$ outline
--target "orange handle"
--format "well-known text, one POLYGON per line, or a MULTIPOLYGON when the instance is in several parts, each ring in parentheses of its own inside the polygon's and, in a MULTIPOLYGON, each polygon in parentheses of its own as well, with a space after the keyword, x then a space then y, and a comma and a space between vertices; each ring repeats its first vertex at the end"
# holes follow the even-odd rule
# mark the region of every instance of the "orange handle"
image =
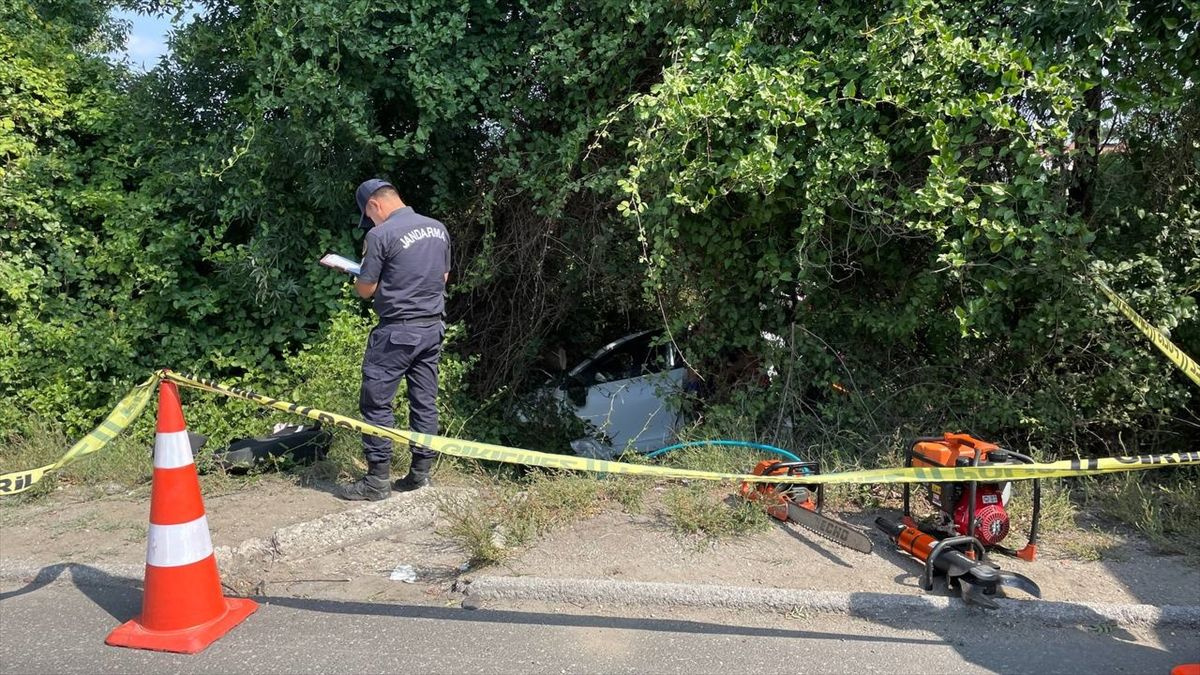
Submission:
POLYGON ((913 527, 906 526, 897 538, 897 543, 900 548, 922 561, 927 560, 936 542, 935 538, 913 527))
POLYGON ((999 449, 999 446, 976 438, 968 434, 957 434, 948 432, 943 434, 944 439, 948 444, 956 446, 963 445, 976 449, 979 453, 984 453, 999 449))

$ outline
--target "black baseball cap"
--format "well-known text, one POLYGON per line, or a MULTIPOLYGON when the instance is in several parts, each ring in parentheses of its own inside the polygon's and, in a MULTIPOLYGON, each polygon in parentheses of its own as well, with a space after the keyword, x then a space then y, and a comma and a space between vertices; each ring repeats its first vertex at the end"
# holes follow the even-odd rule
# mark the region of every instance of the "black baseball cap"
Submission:
POLYGON ((369 199, 374 193, 383 188, 388 187, 395 189, 391 183, 379 178, 372 178, 361 183, 356 190, 356 201, 360 211, 360 216, 359 227, 363 229, 369 229, 374 225, 365 213, 365 208, 369 199))

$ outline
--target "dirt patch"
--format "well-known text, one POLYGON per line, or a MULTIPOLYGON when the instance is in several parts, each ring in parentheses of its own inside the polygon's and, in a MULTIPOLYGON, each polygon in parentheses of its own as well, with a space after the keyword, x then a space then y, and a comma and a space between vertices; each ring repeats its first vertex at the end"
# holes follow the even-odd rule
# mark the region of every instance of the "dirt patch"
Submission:
MULTIPOLYGON (((49 564, 64 561, 83 563, 107 562, 136 563, 144 561, 149 515, 149 496, 146 490, 97 499, 82 499, 83 494, 65 490, 44 500, 31 504, 0 506, 0 556, 6 559, 49 564)), ((268 537, 278 527, 315 518, 325 514, 354 507, 353 503, 341 501, 321 489, 298 486, 286 477, 264 476, 239 491, 205 498, 206 512, 214 546, 235 545, 250 537, 268 537)))
MULTIPOLYGON (((335 599, 352 601, 458 605, 462 596, 452 591, 457 578, 466 568, 467 553, 443 534, 447 524, 435 503, 455 497, 461 490, 442 488, 395 496, 385 502, 345 502, 320 489, 299 486, 284 476, 263 476, 235 492, 204 498, 214 546, 236 548, 247 542, 271 541, 282 531, 313 528, 312 555, 307 555, 302 541, 288 541, 282 559, 269 555, 225 556, 221 565, 222 584, 230 591, 245 595, 335 599), (412 584, 389 578, 399 565, 412 565, 417 576, 412 584), (356 543, 331 550, 317 545, 321 539, 336 541, 344 535, 356 543), (321 523, 333 519, 346 525, 334 533, 321 523), (389 526, 393 514, 401 515, 396 526, 389 526)), ((93 564, 108 568, 125 568, 132 577, 145 559, 149 504, 148 491, 88 500, 92 493, 64 490, 47 499, 30 504, 0 506, 0 559, 21 570, 63 563, 93 564)))
MULTIPOLYGON (((874 528, 875 513, 842 514, 838 517, 868 533, 875 547, 872 555, 851 551, 791 525, 776 524, 767 532, 713 542, 678 536, 653 506, 643 515, 631 515, 611 510, 546 535, 537 545, 497 566, 511 574, 567 578, 591 577, 644 581, 808 589, 835 591, 922 594, 916 581, 921 569, 915 560, 895 550, 885 536, 874 528)), ((1106 538, 1106 544, 1128 554, 1124 560, 1076 560, 1054 543, 1044 543, 1034 563, 996 556, 1002 568, 1026 575, 1040 585, 1045 600, 1164 605, 1200 605, 1200 571, 1176 557, 1155 555, 1151 546, 1130 537, 1106 538)), ((1010 595, 1024 597, 1018 590, 1010 595)))
POLYGON ((467 569, 467 553, 443 534, 446 523, 439 513, 432 513, 407 520, 404 526, 393 529, 375 539, 310 557, 273 562, 265 561, 231 564, 224 573, 224 581, 233 589, 244 594, 359 601, 457 605, 462 597, 453 590, 458 576, 467 569), (411 582, 390 578, 402 566, 408 566, 416 577, 411 582))

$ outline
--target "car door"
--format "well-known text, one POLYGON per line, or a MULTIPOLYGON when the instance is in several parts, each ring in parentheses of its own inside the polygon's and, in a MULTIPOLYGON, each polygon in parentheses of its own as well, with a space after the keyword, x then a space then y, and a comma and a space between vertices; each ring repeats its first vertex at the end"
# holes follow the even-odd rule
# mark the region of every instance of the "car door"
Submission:
POLYGON ((586 396, 583 401, 575 400, 576 414, 610 439, 615 449, 622 450, 631 448, 641 451, 649 451, 668 444, 674 437, 677 414, 672 398, 682 389, 685 368, 675 366, 677 359, 671 345, 657 345, 653 343, 659 334, 655 331, 646 331, 615 342, 573 372, 573 382, 585 388, 586 396))

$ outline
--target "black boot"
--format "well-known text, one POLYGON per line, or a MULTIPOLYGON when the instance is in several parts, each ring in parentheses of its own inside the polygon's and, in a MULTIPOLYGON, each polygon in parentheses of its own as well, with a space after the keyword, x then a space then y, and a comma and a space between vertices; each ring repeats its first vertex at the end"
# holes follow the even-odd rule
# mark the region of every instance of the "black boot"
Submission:
POLYGON ((394 484, 394 489, 398 491, 405 492, 416 490, 430 485, 430 480, 429 476, 434 457, 430 457, 413 455, 409 472, 404 478, 397 480, 394 484))
POLYGON ((384 499, 390 496, 389 482, 390 474, 390 463, 370 465, 367 475, 350 484, 339 486, 335 492, 336 496, 344 500, 359 501, 376 501, 384 499))

